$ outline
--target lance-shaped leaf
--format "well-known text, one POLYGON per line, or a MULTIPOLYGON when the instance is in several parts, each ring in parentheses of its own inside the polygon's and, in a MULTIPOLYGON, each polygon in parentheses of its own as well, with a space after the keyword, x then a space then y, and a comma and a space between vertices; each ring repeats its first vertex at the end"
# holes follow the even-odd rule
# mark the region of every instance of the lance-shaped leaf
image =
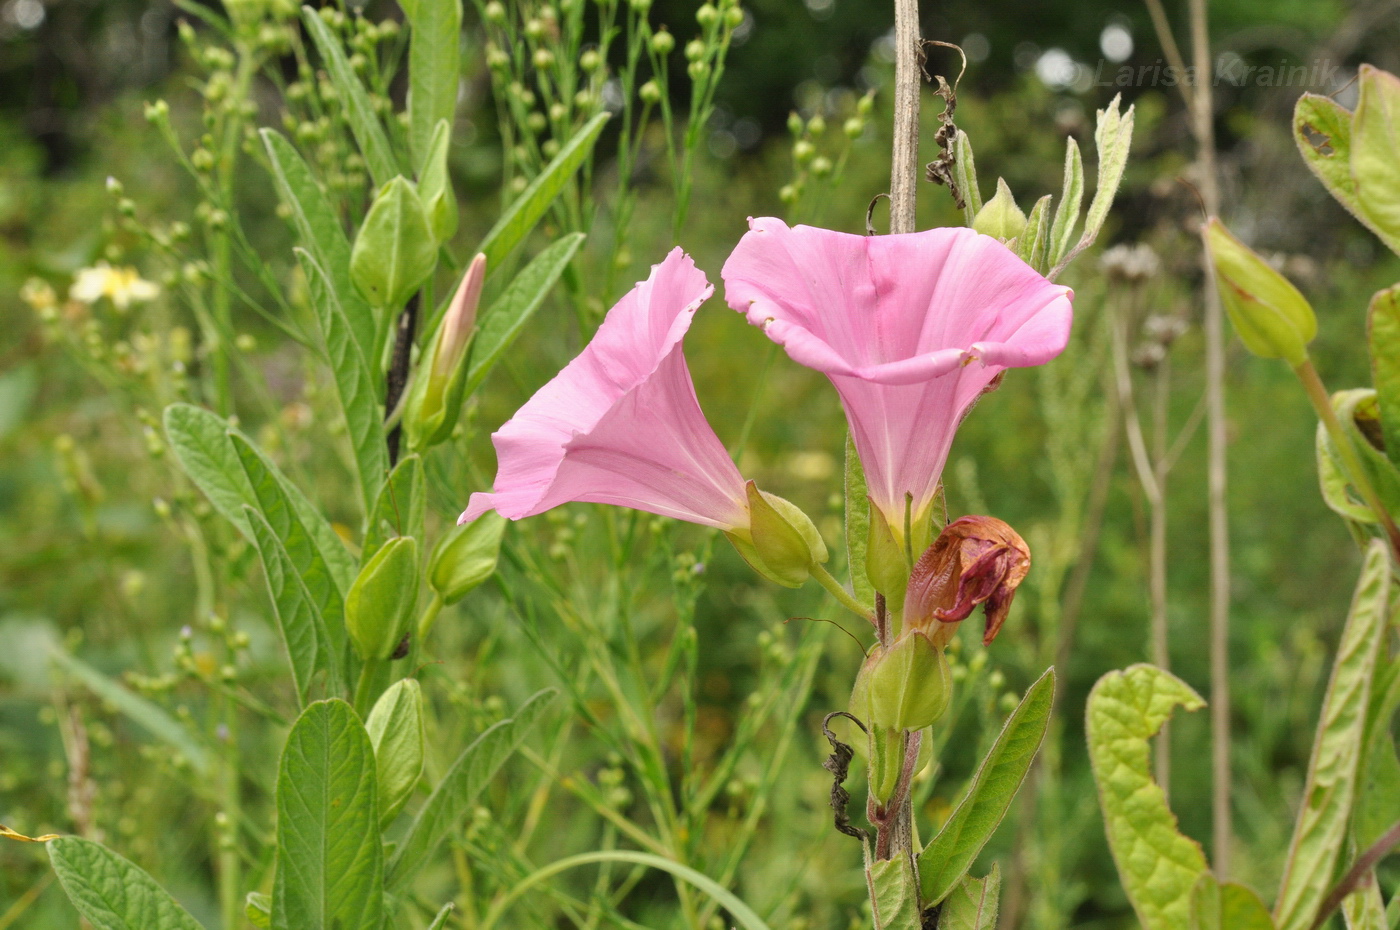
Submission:
POLYGON ((317 553, 325 563, 339 591, 347 591, 357 571, 356 565, 334 531, 321 513, 272 462, 256 449, 251 440, 212 412, 192 405, 176 403, 166 408, 164 419, 166 436, 184 471, 206 496, 217 511, 232 523, 251 544, 255 541, 243 510, 245 504, 261 510, 261 496, 279 492, 310 536, 317 553), (236 436, 254 452, 266 473, 272 476, 279 488, 255 491, 232 439, 236 436))
POLYGON ((1279 930, 1308 930, 1316 916, 1317 908, 1328 889, 1342 849, 1356 791, 1357 772, 1376 660, 1387 627, 1386 616, 1390 585, 1389 562, 1385 544, 1377 539, 1367 547, 1361 572, 1329 682, 1311 756, 1302 807, 1298 815, 1273 916, 1279 930))
POLYGON ((1212 874, 1206 872, 1198 881, 1192 890, 1190 930, 1274 930, 1274 925, 1267 909, 1258 896, 1252 890, 1234 883, 1220 884, 1212 874))
POLYGON ((1358 773, 1357 797, 1352 817, 1352 837, 1356 849, 1365 850, 1377 843, 1394 824, 1400 821, 1400 760, 1390 728, 1397 708, 1400 704, 1400 659, 1386 658, 1382 654, 1377 663, 1367 715, 1364 751, 1358 773))
POLYGON ((1400 237, 1400 166, 1394 154, 1400 147, 1400 77, 1363 63, 1359 70, 1359 89, 1357 106, 1351 125, 1351 173, 1359 208, 1389 245, 1400 237))
MULTIPOLYGON (((1332 395, 1332 404, 1345 434, 1351 442, 1361 466, 1383 506, 1391 513, 1400 513, 1400 469, 1373 444, 1370 437, 1379 435, 1382 430, 1377 391, 1364 388, 1338 391, 1332 395)), ((1326 455, 1336 459, 1337 453, 1329 434, 1325 439, 1323 447, 1326 455)), ((1368 512, 1364 522, 1376 522, 1376 517, 1368 512)), ((1353 489, 1356 499, 1361 500, 1360 494, 1353 489)))
POLYGON ((1360 206, 1351 167, 1352 151, 1353 113, 1330 98, 1305 92, 1297 101, 1293 118, 1293 134, 1303 160, 1338 202, 1393 250, 1400 252, 1400 239, 1383 231, 1360 206))
POLYGON ((1028 690, 1020 704, 1008 719, 997 739, 979 767, 964 797, 941 830, 919 855, 918 864, 924 901, 928 906, 940 902, 957 886, 1002 820, 1021 785, 1040 746, 1047 728, 1054 696, 1055 676, 1053 669, 1048 669, 1028 690))
POLYGON ((448 160, 450 144, 450 127, 445 119, 438 123, 420 167, 418 176, 419 182, 418 189, 435 239, 441 243, 451 238, 457 228, 458 216, 456 199, 451 183, 448 160))
POLYGON ((988 875, 980 880, 966 875, 944 902, 938 925, 939 930, 996 930, 999 906, 1000 878, 999 867, 994 863, 988 875))
POLYGON ((383 482, 388 466, 387 449, 377 380, 355 336, 349 319, 326 272, 310 253, 302 249, 295 249, 296 254, 306 276, 310 300, 331 367, 333 379, 351 443, 364 509, 368 512, 383 482))
POLYGON ((1042 273, 1047 269, 1045 258, 1048 251, 1050 235, 1050 211, 1051 195, 1045 195, 1037 201, 1027 219, 1026 226, 1017 243, 1017 253, 1022 259, 1042 273))
POLYGON ((1136 110, 1131 106, 1120 114, 1120 96, 1116 94, 1108 107, 1097 112, 1095 143, 1098 162, 1095 191, 1086 214, 1082 233, 1076 244, 1064 253, 1047 275, 1052 280, 1081 252, 1096 241, 1115 198, 1125 170, 1130 151, 1136 110))
POLYGON ((846 441, 844 481, 845 532, 847 549, 847 562, 853 590, 858 601, 865 605, 873 605, 874 589, 866 571, 867 541, 870 530, 871 512, 865 475, 852 439, 848 431, 846 441))
POLYGON ((1184 930, 1189 926, 1192 890, 1208 868, 1200 844, 1182 835, 1162 789, 1151 779, 1148 743, 1179 705, 1191 711, 1203 707, 1206 702, 1181 680, 1154 666, 1142 664, 1104 675, 1092 689, 1086 708, 1089 753, 1109 843, 1123 886, 1145 930, 1184 930))
POLYGON ((1380 886, 1373 872, 1368 881, 1343 899, 1341 909, 1347 930, 1393 930, 1395 925, 1387 917, 1387 910, 1381 895, 1380 886))
POLYGON ((451 125, 455 112, 461 78, 459 54, 462 11, 460 0, 417 0, 409 16, 411 29, 409 59, 409 142, 420 177, 433 145, 433 137, 439 124, 451 125))
POLYGON ((527 325, 584 241, 584 233, 572 233, 553 243, 532 260, 479 318, 478 329, 471 346, 468 371, 463 396, 470 397, 480 386, 496 363, 502 358, 527 325))
POLYGON ((370 739, 351 706, 335 699, 311 704, 294 723, 282 755, 277 783, 277 847, 272 909, 272 930, 381 930, 384 919, 383 848, 378 826, 376 762, 370 739))
POLYGON ((965 132, 958 130, 954 142, 955 159, 954 166, 954 176, 960 192, 964 199, 964 216, 966 225, 971 226, 976 216, 983 206, 983 202, 976 176, 975 159, 970 141, 965 132))
POLYGON ((1373 297, 1368 310, 1368 339, 1373 381, 1377 394, 1381 427, 1387 456, 1394 462, 1400 462, 1400 285, 1377 292, 1373 297))
POLYGON ((130 861, 98 843, 74 836, 63 836, 48 842, 48 853, 61 886, 79 913, 97 930, 203 930, 200 924, 146 872, 130 861))
POLYGON ((609 115, 605 111, 597 115, 577 131, 563 146, 555 157, 507 209, 476 250, 487 255, 487 268, 500 268, 504 260, 534 227, 588 157, 609 115))
POLYGON ((349 125, 376 186, 384 186, 399 172, 388 139, 372 105, 368 94, 350 65, 340 41, 312 7, 304 6, 302 10, 303 23, 320 53, 349 125))
POLYGON ((420 810, 391 858, 386 871, 390 890, 402 887, 425 863, 449 831, 459 824, 494 775, 519 746, 529 732, 553 703, 556 691, 546 690, 535 695, 510 718, 491 726, 463 751, 420 810))
POLYGON ((1084 189, 1084 172, 1081 154, 1077 142, 1072 136, 1067 139, 1062 194, 1056 209, 1050 233, 1050 249, 1047 264, 1052 267, 1058 264, 1071 247, 1075 229, 1078 223, 1084 189))
POLYGON ((363 355, 368 358, 374 344, 376 325, 374 311, 361 297, 351 281, 350 268, 351 245, 343 229, 338 215, 307 164, 290 141, 271 129, 261 129, 260 133, 268 156, 270 169, 281 200, 288 210, 302 247, 312 255, 331 283, 335 297, 344 313, 351 332, 363 355))
POLYGON ((875 930, 919 930, 922 926, 918 880, 913 864, 907 855, 898 855, 888 860, 868 860, 866 865, 867 883, 870 891, 875 930))

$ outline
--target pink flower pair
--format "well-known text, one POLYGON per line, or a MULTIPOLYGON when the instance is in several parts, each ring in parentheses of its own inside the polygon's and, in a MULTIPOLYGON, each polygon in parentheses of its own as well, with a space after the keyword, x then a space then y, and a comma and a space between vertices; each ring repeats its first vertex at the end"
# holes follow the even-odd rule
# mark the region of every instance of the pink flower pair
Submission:
MULTIPOLYGON (((903 527, 907 509, 917 522, 933 502, 957 425, 975 400, 1004 369, 1046 363, 1066 346, 1071 323, 1071 291, 1046 280, 999 241, 966 228, 939 228, 913 234, 864 237, 759 218, 739 243, 722 270, 727 303, 784 348, 793 360, 826 374, 839 393, 868 481, 870 497, 891 527, 903 527)), ((493 509, 512 520, 532 516, 571 500, 620 505, 747 535, 750 521, 745 482, 699 407, 681 344, 695 312, 714 292, 704 275, 678 247, 610 311, 591 343, 493 436, 499 463, 494 492, 473 494, 462 522, 493 509)))

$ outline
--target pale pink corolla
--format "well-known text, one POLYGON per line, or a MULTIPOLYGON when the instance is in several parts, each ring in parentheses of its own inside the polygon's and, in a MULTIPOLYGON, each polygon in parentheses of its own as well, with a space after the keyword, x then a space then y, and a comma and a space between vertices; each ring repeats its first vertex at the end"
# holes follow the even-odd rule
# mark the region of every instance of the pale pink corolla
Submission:
POLYGON ((612 308, 586 348, 522 407, 492 438, 499 460, 493 493, 474 493, 459 523, 471 520, 492 508, 510 520, 533 516, 572 500, 617 505, 745 534, 750 523, 744 480, 701 411, 681 345, 696 310, 713 292, 713 287, 679 247, 612 308))
POLYGON ((907 500, 916 523, 932 504, 958 423, 978 397, 1004 369, 1042 364, 1056 357, 1067 344, 1072 316, 1070 289, 1050 283, 998 240, 966 228, 942 228, 902 235, 862 236, 756 218, 722 269, 727 301, 802 364, 828 375, 839 393, 866 474, 871 498, 897 535, 905 522, 907 500))

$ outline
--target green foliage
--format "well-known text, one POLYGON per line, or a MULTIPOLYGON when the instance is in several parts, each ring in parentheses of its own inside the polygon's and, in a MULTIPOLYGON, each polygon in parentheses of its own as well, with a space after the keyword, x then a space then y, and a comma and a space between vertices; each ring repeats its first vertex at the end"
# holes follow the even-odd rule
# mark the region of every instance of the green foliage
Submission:
MULTIPOLYGON (((345 116, 376 186, 383 189, 400 173, 386 134, 364 87, 351 66, 341 43, 315 9, 305 5, 302 9, 302 21, 322 58, 339 99, 343 103, 345 116)), ((429 133, 436 124, 435 117, 428 125, 429 133)), ((441 41, 439 36, 429 41, 441 41)))
POLYGON ((922 925, 922 915, 915 868, 911 859, 905 855, 897 855, 890 859, 869 861, 866 866, 868 883, 871 890, 875 930, 918 930, 922 925))
POLYGON ((427 580, 436 594, 447 606, 456 603, 487 580, 495 573, 506 523, 505 519, 493 511, 489 511, 475 520, 457 526, 442 537, 430 558, 427 580))
POLYGON ((1192 711, 1204 706, 1204 701, 1180 679, 1150 665, 1137 665, 1102 676, 1091 692, 1086 710, 1089 753, 1110 845, 1124 888, 1145 930, 1188 930, 1190 922, 1192 891, 1208 867, 1199 845, 1180 833, 1163 791, 1150 777, 1149 740, 1180 706, 1192 711))
POLYGON ((201 930, 200 924, 144 871, 133 863, 98 843, 78 837, 60 837, 48 842, 49 857, 63 889, 83 917, 97 930, 201 930))
POLYGON ((334 699, 311 704, 293 726, 282 754, 277 783, 277 860, 271 912, 273 930, 380 930, 384 919, 383 854, 378 828, 379 821, 375 753, 364 727, 349 705, 334 699))
POLYGON ((984 878, 975 878, 966 874, 944 901, 939 918, 939 927, 945 930, 995 930, 998 916, 1001 879, 999 865, 993 864, 990 872, 984 878))
POLYGON ((1373 382, 1376 389, 1380 423, 1386 452, 1393 462, 1400 458, 1400 286, 1379 291, 1372 299, 1367 314, 1369 351, 1373 382))
POLYGON ((1190 930, 1274 930, 1274 924, 1267 909, 1257 895, 1246 887, 1233 883, 1219 883, 1211 873, 1204 873, 1191 892, 1191 916, 1190 930))
POLYGON ((445 152, 447 142, 439 137, 450 134, 441 127, 451 125, 455 113, 461 77, 460 56, 460 38, 462 14, 461 0, 417 0, 406 10, 410 27, 408 119, 409 147, 414 156, 420 182, 431 169, 439 148, 445 152))
POLYGON ((377 777, 380 825, 385 828, 392 822, 414 791, 422 774, 426 749, 421 685, 414 679, 403 679, 392 686, 379 697, 365 722, 365 727, 374 749, 377 777))
POLYGON ((436 266, 437 242, 422 200, 410 182, 399 175, 386 183, 376 196, 355 240, 351 255, 350 272, 354 283, 373 306, 393 310, 403 307, 411 295, 425 282, 436 266))

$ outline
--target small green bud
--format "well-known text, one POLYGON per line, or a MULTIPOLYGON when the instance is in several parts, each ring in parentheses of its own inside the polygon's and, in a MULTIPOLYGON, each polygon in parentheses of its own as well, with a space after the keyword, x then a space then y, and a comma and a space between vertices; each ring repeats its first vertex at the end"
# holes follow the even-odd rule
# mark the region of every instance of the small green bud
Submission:
POLYGON ((787 127, 790 133, 795 136, 801 136, 804 130, 805 125, 801 117, 796 111, 791 111, 787 120, 787 127))
POLYGON ((419 555, 417 541, 411 537, 397 537, 385 543, 359 572, 346 598, 345 621, 350 637, 363 660, 389 660, 404 635, 409 630, 417 600, 419 580, 419 555))
POLYGON ((456 527, 442 538, 434 550, 429 563, 429 584, 446 605, 454 604, 491 577, 495 571, 506 521, 493 511, 489 511, 476 520, 456 527))
POLYGON ((871 90, 857 101, 856 108, 857 115, 864 117, 870 115, 873 109, 874 90, 871 90))
POLYGON ((998 178, 997 191, 993 198, 985 203, 974 219, 973 227, 977 232, 994 237, 1005 243, 1020 236, 1025 229, 1027 218, 1017 205, 1013 196, 1004 179, 998 178))
POLYGON ((831 161, 824 156, 819 156, 812 160, 811 169, 814 176, 819 177, 825 177, 831 174, 833 170, 833 165, 831 161))
POLYGON ((748 481, 746 488, 750 514, 750 527, 747 539, 737 532, 726 534, 751 567, 768 579, 788 587, 798 587, 808 579, 812 565, 827 561, 828 551, 817 529, 809 517, 791 502, 759 490, 753 481, 748 481))
POLYGON ((535 69, 544 70, 551 68, 555 62, 555 57, 552 51, 546 48, 540 48, 535 50, 532 59, 535 69))
POLYGON ((698 9, 696 13, 696 19, 698 24, 703 28, 707 29, 713 26, 719 20, 719 12, 716 7, 709 3, 704 3, 698 9))
POLYGON ((843 132, 848 138, 855 139, 859 137, 864 133, 865 127, 865 121, 859 117, 851 117, 844 122, 843 127, 843 132))
POLYGON ((819 114, 813 116, 807 124, 807 130, 810 135, 815 136, 821 136, 825 131, 826 127, 826 123, 823 117, 819 114))
POLYGON ((800 196, 800 188, 794 184, 786 184, 779 191, 779 198, 784 203, 791 204, 796 203, 800 196))
POLYGON ((697 62, 704 58, 706 51, 706 45, 704 41, 697 38, 687 43, 684 53, 687 60, 691 62, 697 62))
POLYGON ((675 47, 675 40, 673 35, 663 27, 663 28, 654 33, 651 40, 651 48, 654 53, 661 56, 665 56, 671 53, 675 47))
POLYGON ((483 8, 483 17, 485 21, 494 25, 502 25, 506 20, 506 10, 503 4, 497 0, 492 0, 483 8))
POLYGON ((537 18, 531 18, 525 22, 524 31, 527 37, 533 40, 537 41, 543 37, 545 31, 543 22, 537 18))
POLYGON ((816 152, 815 146, 808 139, 800 139, 793 145, 793 156, 795 161, 799 164, 805 164, 810 161, 815 156, 816 152))
POLYGON ((579 60, 580 67, 587 73, 591 73, 597 70, 602 64, 602 59, 598 52, 592 48, 582 53, 579 60))
POLYGON ((211 152, 203 147, 198 147, 190 155, 191 163, 196 170, 200 172, 208 172, 214 167, 214 158, 211 152))
POLYGON ((650 9, 652 5, 652 0, 629 0, 629 4, 633 10, 642 13, 644 13, 650 9))
POLYGON ((1317 325, 1313 310, 1305 298, 1290 282, 1230 233, 1218 219, 1212 218, 1203 229, 1203 237, 1215 271, 1216 282, 1222 301, 1241 340, 1249 351, 1263 358, 1282 358, 1295 368, 1307 359, 1307 347, 1316 335, 1317 325))
POLYGON ((109 175, 105 182, 107 191, 114 196, 121 197, 124 191, 124 187, 118 179, 109 175))
POLYGON ((416 450, 424 450, 449 438, 461 408, 467 373, 468 347, 475 329, 478 306, 486 272, 486 257, 479 253, 470 264, 453 299, 419 364, 405 409, 404 419, 410 446, 416 450))
POLYGON ((153 123, 162 122, 168 119, 169 111, 168 104, 163 100, 159 100, 148 104, 144 107, 144 116, 147 121, 153 123))
POLYGON ((536 134, 541 133, 546 129, 548 125, 547 120, 544 114, 537 111, 533 111, 527 116, 526 123, 527 127, 536 134))
POLYGON ((487 46, 486 55, 486 61, 489 68, 499 71, 507 69, 510 64, 510 58, 508 54, 493 44, 487 46))
POLYGON ((707 62, 700 60, 690 62, 687 72, 692 81, 697 83, 705 79, 710 73, 710 66, 707 62))
POLYGON ((725 24, 731 30, 739 28, 743 23, 745 19, 745 13, 743 9, 736 4, 725 11, 725 24))

